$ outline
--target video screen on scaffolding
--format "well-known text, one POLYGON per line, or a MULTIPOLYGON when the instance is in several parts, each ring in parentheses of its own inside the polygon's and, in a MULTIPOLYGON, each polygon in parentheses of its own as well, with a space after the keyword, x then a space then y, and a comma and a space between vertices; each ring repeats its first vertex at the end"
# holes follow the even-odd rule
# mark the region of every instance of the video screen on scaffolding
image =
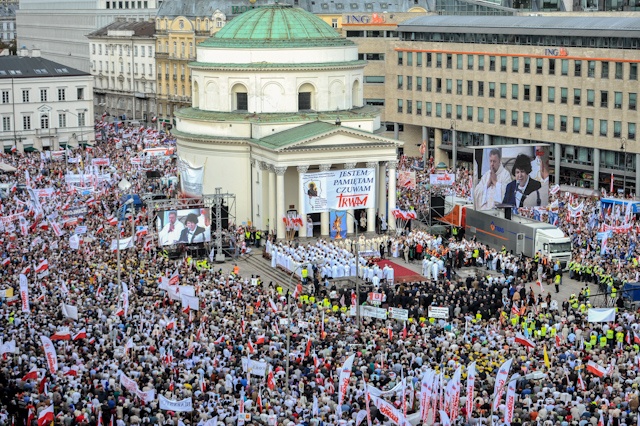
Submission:
POLYGON ((178 244, 194 244, 207 242, 211 242, 211 217, 209 208, 196 208, 194 209, 169 210, 158 212, 156 227, 158 234, 159 245, 164 246, 178 244))

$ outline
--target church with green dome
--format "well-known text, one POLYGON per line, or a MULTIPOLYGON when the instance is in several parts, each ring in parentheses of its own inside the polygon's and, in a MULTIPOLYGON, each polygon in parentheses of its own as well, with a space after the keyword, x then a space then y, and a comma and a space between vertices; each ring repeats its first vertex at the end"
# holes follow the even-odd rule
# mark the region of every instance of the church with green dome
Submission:
MULTIPOLYGON (((350 212, 358 217, 366 216, 369 231, 374 231, 376 214, 386 218, 395 206, 395 191, 386 192, 386 177, 388 173, 390 187, 394 187, 397 150, 401 142, 380 136, 380 116, 378 108, 363 105, 363 72, 366 62, 358 59, 357 45, 342 37, 329 25, 313 14, 287 5, 274 4, 249 11, 231 21, 212 37, 197 46, 196 61, 189 64, 192 76, 192 106, 175 112, 178 156, 194 167, 204 167, 204 192, 213 194, 215 187, 236 195, 237 220, 276 232, 278 239, 285 236, 284 216, 295 214, 314 224, 313 235, 329 236, 329 211, 309 211, 302 182, 307 174, 345 169, 364 169, 375 178, 375 193, 366 204, 350 212)), ((302 226, 298 232, 303 238, 313 228, 302 226)), ((348 232, 353 230, 353 221, 347 221, 348 232)))

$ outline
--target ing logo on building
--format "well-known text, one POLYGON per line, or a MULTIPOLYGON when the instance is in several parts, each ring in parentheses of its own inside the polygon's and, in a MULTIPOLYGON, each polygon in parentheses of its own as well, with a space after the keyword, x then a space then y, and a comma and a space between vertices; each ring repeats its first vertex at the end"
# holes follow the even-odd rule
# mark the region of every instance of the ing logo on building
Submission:
POLYGON ((553 56, 564 57, 568 56, 568 52, 566 48, 545 48, 545 52, 544 50, 546 56, 553 56))

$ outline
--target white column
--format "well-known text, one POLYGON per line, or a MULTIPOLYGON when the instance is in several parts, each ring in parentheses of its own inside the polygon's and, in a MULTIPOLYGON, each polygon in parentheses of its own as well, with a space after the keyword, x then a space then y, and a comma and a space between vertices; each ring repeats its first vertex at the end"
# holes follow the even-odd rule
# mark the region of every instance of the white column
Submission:
POLYGON ((378 193, 378 198, 377 202, 378 206, 378 212, 386 217, 386 166, 384 162, 378 162, 378 172, 377 176, 378 188, 377 195, 378 193))
POLYGON ((594 168, 593 177, 594 184, 593 188, 596 190, 599 190, 599 185, 600 163, 600 149, 598 148, 594 148, 593 151, 593 170, 594 168))
MULTIPOLYGON (((321 236, 324 237, 329 236, 330 224, 329 216, 329 212, 322 212, 321 215, 321 236)), ((323 172, 329 171, 331 168, 331 164, 321 164, 319 167, 320 171, 323 172)))
POLYGON ((483 140, 484 146, 490 146, 491 144, 491 136, 488 134, 484 134, 483 140))
POLYGON ((302 180, 300 175, 308 171, 308 165, 303 165, 301 166, 297 166, 299 187, 298 190, 298 212, 302 219, 303 224, 298 231, 298 237, 302 238, 307 236, 306 223, 307 223, 306 216, 307 215, 303 215, 303 206, 305 202, 306 195, 305 194, 305 188, 300 187, 302 180))
POLYGON ((276 230, 276 206, 277 202, 276 187, 276 180, 274 166, 269 164, 266 166, 268 170, 268 195, 269 199, 268 208, 268 221, 269 231, 276 230))
MULTIPOLYGON (((372 233, 376 232, 375 231, 376 217, 376 213, 375 202, 373 207, 367 208, 367 232, 372 233)), ((372 169, 375 176, 377 169, 377 162, 366 162, 366 168, 372 169)))
POLYGON ((391 212, 396 208, 396 175, 397 161, 390 161, 386 163, 389 172, 388 195, 388 208, 387 215, 388 229, 391 231, 395 231, 396 227, 395 225, 395 221, 391 212))
MULTIPOLYGON (((354 209, 351 209, 347 210, 347 234, 349 235, 354 234, 354 227, 355 229, 354 221, 359 219, 355 217, 355 214, 354 209)), ((355 162, 344 163, 344 169, 350 170, 355 168, 356 164, 355 162)))
POLYGON ((560 177, 561 155, 561 144, 559 143, 555 143, 554 146, 555 151, 554 154, 554 184, 559 184, 560 182, 560 177))
POLYGON ((285 200, 284 181, 284 177, 287 167, 275 167, 276 181, 276 196, 277 198, 276 207, 277 239, 284 239, 286 236, 286 231, 284 223, 282 219, 285 215, 285 200))

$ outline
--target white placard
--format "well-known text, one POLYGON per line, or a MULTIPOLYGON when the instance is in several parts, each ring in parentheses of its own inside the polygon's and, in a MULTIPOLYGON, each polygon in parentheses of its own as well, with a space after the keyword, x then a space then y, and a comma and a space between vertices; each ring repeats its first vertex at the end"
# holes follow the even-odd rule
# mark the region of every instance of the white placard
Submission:
POLYGON ((389 307, 389 317, 393 319, 404 321, 408 321, 408 315, 409 311, 405 309, 389 307))
POLYGON ((204 166, 197 167, 192 165, 187 161, 183 159, 179 159, 178 163, 178 167, 180 175, 181 189, 183 193, 192 196, 202 196, 203 192, 203 188, 204 166))
POLYGON ((429 306, 428 309, 428 317, 431 318, 437 318, 448 319, 449 317, 449 308, 445 307, 439 307, 429 306))
POLYGON ((366 306, 361 306, 361 310, 360 312, 362 316, 370 317, 375 318, 382 319, 386 319, 387 317, 387 310, 382 308, 377 308, 372 306, 368 306, 364 305, 366 306))
POLYGON ((304 201, 301 207, 301 215, 324 212, 335 210, 343 211, 353 209, 365 209, 375 206, 376 172, 374 168, 360 168, 356 169, 345 169, 314 173, 300 173, 300 187, 304 201))
POLYGON ((437 185, 452 186, 455 182, 455 174, 451 173, 443 173, 439 174, 430 174, 430 185, 437 185))
POLYGON ((187 398, 179 401, 175 400, 170 400, 161 395, 158 395, 160 409, 172 411, 177 412, 189 412, 193 411, 192 402, 192 398, 187 398))
POLYGON ((245 372, 249 371, 251 375, 257 375, 255 376, 265 377, 267 373, 268 364, 266 362, 262 362, 251 360, 243 357, 242 362, 243 371, 245 372))
POLYGON ((594 308, 592 309, 588 309, 588 322, 615 322, 615 308, 594 308))

